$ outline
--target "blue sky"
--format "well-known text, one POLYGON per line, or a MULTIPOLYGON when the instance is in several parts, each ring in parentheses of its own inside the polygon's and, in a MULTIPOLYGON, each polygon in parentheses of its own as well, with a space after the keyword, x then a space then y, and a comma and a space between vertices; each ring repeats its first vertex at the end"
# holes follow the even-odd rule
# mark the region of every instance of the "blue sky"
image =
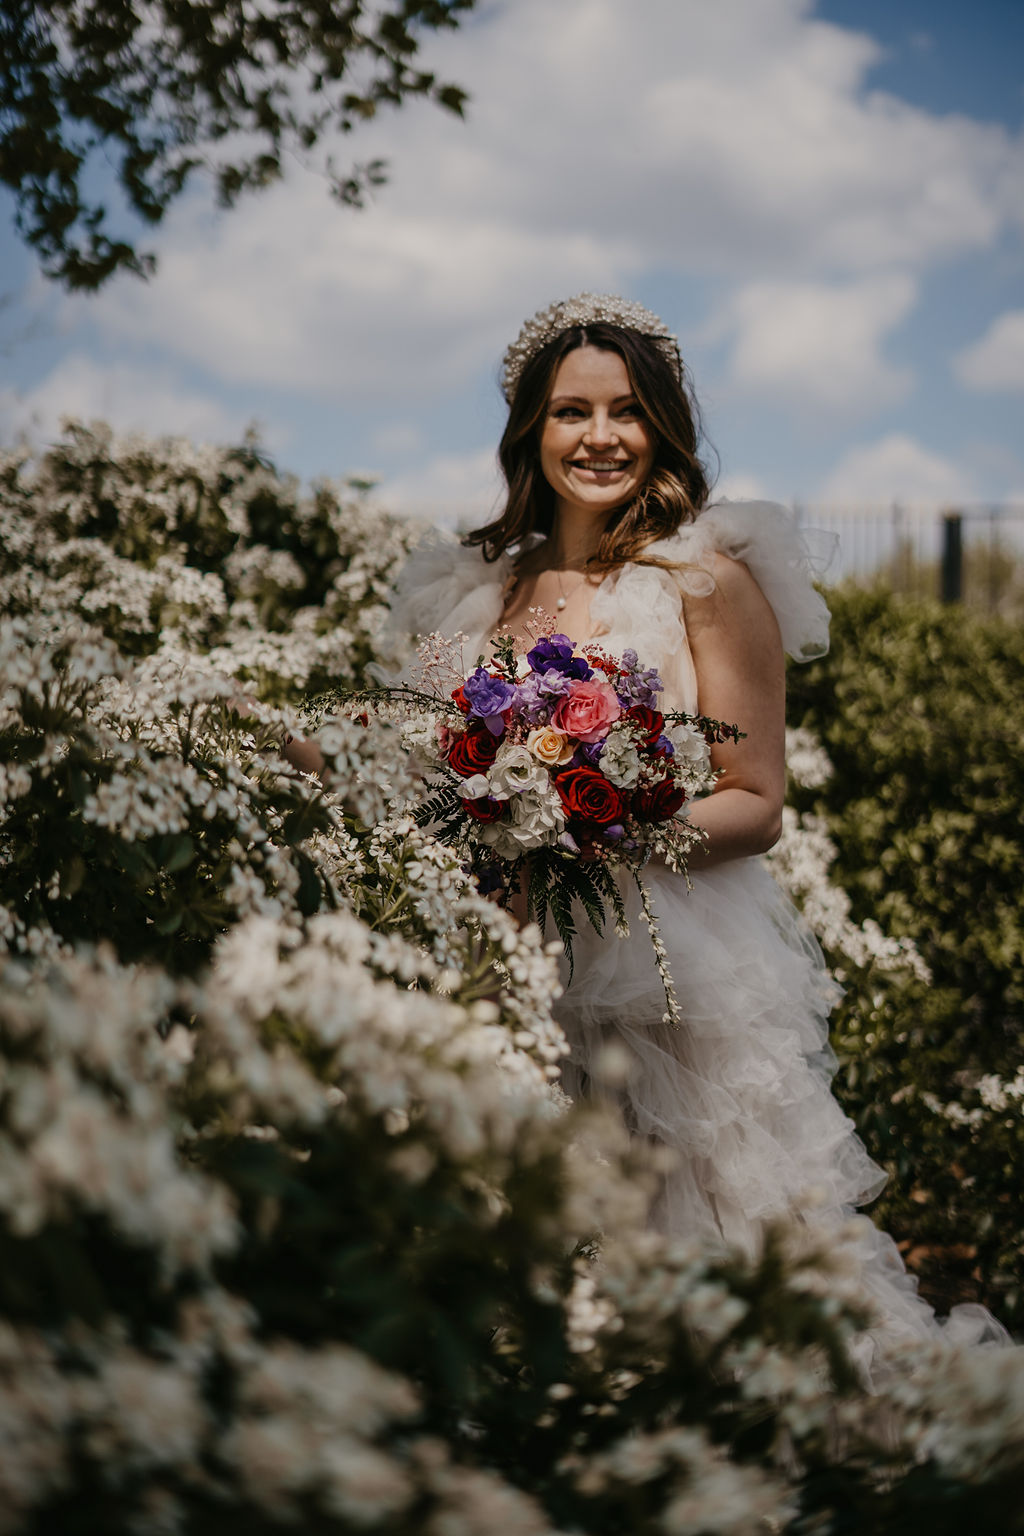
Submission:
POLYGON ((63 413, 105 417, 118 428, 226 441, 255 421, 281 464, 302 476, 374 474, 382 502, 449 521, 486 514, 496 493, 492 456, 504 413, 495 382, 501 352, 527 313, 580 289, 624 292, 654 307, 679 334, 721 464, 722 490, 833 504, 1024 502, 1024 2, 1016 0, 668 0, 484 0, 458 33, 428 40, 426 59, 473 96, 465 124, 415 104, 342 145, 360 159, 388 155, 393 179, 362 215, 331 205, 320 177, 297 167, 282 187, 219 215, 200 188, 169 215, 155 243, 161 270, 149 284, 121 278, 99 296, 70 298, 44 283, 11 232, 11 202, 1 199, 0 434, 49 438, 63 413))

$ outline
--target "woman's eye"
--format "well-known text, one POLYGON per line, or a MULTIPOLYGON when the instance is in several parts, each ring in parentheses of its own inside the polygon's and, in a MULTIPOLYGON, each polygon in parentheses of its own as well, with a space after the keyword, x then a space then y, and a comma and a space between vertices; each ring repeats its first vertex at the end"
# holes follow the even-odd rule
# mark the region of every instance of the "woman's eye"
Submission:
POLYGON ((582 413, 577 407, 567 406, 557 409, 555 412, 556 419, 569 419, 581 417, 582 413))

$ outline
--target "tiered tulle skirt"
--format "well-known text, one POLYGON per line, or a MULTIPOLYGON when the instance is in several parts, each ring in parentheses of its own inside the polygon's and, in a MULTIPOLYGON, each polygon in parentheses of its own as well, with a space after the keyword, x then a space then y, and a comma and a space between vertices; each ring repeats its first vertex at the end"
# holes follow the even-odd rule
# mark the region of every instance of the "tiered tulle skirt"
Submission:
MULTIPOLYGON (((827 1040, 827 1020, 840 992, 827 973, 819 946, 794 907, 758 860, 739 860, 695 875, 693 888, 659 865, 644 871, 685 1021, 680 1029, 664 1021, 665 998, 634 886, 623 881, 632 937, 599 936, 583 921, 574 948, 574 977, 557 1009, 573 1050, 563 1077, 572 1097, 601 1093, 616 1099, 631 1132, 673 1152, 651 1219, 670 1234, 722 1242, 755 1253, 767 1222, 787 1216, 814 1223, 824 1234, 848 1225, 853 1210, 877 1196, 885 1180, 829 1088, 836 1062, 827 1040)), ((872 1359, 902 1339, 954 1336, 960 1341, 1005 1338, 1006 1334, 981 1307, 958 1307, 944 1328, 919 1296, 892 1240, 867 1221, 859 1222, 856 1249, 861 1281, 880 1319, 860 1354, 870 1376, 872 1359)))

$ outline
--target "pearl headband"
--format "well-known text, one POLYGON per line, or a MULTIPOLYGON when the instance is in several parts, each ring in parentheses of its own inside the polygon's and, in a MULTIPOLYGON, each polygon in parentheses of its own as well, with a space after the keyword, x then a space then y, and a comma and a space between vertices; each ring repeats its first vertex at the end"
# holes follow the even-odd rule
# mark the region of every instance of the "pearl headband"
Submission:
POLYGON ((602 322, 637 332, 652 339, 682 383, 683 367, 677 340, 659 318, 639 303, 611 295, 596 295, 585 292, 572 298, 554 303, 525 322, 517 338, 509 347, 503 359, 501 383, 506 401, 511 404, 525 365, 549 342, 567 330, 602 322))

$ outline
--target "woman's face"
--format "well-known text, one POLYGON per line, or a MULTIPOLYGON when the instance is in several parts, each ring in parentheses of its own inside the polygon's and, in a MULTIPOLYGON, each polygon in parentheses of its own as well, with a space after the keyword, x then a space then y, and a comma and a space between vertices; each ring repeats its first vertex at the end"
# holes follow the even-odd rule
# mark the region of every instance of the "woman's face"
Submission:
POLYGON ((654 462, 655 438, 632 389, 625 361, 617 352, 586 345, 567 353, 557 369, 542 424, 540 439, 540 464, 545 478, 554 491, 560 508, 575 508, 606 514, 631 501, 647 481, 654 462))

